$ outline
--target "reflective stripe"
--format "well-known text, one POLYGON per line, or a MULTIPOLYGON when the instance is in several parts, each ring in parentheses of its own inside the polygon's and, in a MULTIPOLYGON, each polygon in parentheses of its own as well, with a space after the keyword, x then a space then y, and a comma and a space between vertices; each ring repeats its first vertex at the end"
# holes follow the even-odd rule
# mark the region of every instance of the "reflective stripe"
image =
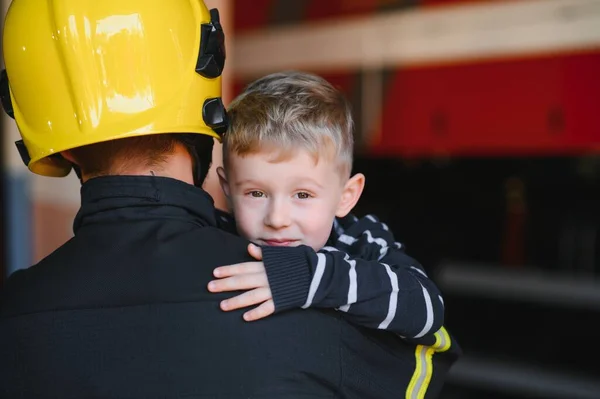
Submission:
POLYGON ((430 383, 433 372, 433 367, 432 358, 435 352, 446 352, 451 347, 451 339, 444 326, 434 334, 436 341, 432 346, 417 345, 415 351, 415 371, 408 386, 405 397, 407 399, 424 399, 426 393, 430 383))
POLYGON ((436 337, 436 341, 433 347, 436 351, 437 352, 445 352, 450 349, 451 345, 451 341, 450 337, 445 328, 446 327, 442 327, 433 335, 436 337))
POLYGON ((435 350, 434 348, 421 345, 417 345, 415 353, 416 368, 406 393, 406 399, 423 399, 429 385, 429 384, 433 370, 431 359, 435 350))

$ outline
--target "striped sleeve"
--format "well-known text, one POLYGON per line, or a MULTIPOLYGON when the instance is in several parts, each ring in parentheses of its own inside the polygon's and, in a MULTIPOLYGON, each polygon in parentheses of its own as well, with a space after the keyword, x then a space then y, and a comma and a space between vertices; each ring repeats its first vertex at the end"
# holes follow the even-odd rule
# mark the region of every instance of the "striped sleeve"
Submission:
MULTIPOLYGON (((385 225, 372 216, 357 220, 348 228, 340 228, 336 247, 326 247, 317 253, 307 246, 294 249, 302 252, 305 260, 304 267, 308 267, 310 281, 304 282, 309 288, 304 298, 296 297, 293 305, 288 301, 282 301, 280 286, 283 282, 291 284, 291 276, 298 276, 303 272, 299 269, 294 272, 288 267, 277 267, 272 253, 282 249, 263 248, 263 257, 277 312, 295 306, 325 308, 334 308, 344 313, 349 321, 369 328, 389 330, 408 338, 420 338, 437 331, 443 324, 444 310, 439 290, 415 260, 405 254, 385 225), (276 269, 286 274, 286 279, 277 275, 276 269)), ((286 257, 290 258, 291 252, 285 251, 286 257)), ((294 265, 301 264, 295 260, 294 265)))
POLYGON ((359 270, 363 274, 356 274, 358 291, 356 303, 340 306, 340 310, 359 315, 370 321, 370 325, 362 324, 372 328, 378 321, 376 328, 393 331, 407 338, 419 339, 433 334, 442 327, 444 319, 444 310, 443 299, 439 290, 433 281, 429 278, 420 264, 404 252, 404 246, 396 241, 388 226, 373 215, 368 215, 360 219, 346 217, 341 225, 345 226, 335 243, 335 248, 358 258, 369 261, 369 265, 376 270, 359 270), (385 317, 380 313, 383 308, 386 312, 385 317), (369 315, 373 315, 373 319, 369 320, 369 315), (386 273, 381 272, 382 267, 386 273))

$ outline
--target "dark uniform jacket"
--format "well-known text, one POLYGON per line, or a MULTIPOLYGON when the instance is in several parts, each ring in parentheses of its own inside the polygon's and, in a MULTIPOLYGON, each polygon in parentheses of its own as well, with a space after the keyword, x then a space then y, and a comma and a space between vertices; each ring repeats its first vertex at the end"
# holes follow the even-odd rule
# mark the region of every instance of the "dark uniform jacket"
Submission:
POLYGON ((0 305, 0 398, 361 398, 403 398, 414 367, 415 347, 405 343, 393 334, 354 326, 343 320, 339 312, 323 310, 289 310, 249 324, 242 319, 243 310, 224 313, 219 308, 219 301, 232 294, 210 294, 206 288, 215 267, 249 260, 246 241, 217 228, 212 200, 205 191, 166 177, 97 177, 81 186, 82 204, 74 225, 75 236, 38 264, 12 274, 3 288, 0 305))

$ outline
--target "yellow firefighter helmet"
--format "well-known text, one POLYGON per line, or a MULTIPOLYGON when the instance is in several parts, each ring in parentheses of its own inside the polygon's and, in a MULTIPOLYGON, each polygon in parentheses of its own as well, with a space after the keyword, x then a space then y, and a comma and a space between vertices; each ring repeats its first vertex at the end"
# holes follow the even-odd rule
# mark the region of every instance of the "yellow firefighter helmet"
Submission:
POLYGON ((221 98, 221 76, 225 59, 224 36, 217 9, 209 11, 201 0, 13 0, 4 23, 3 47, 6 70, 1 73, 0 94, 5 111, 15 119, 22 138, 17 144, 23 160, 33 173, 48 176, 66 176, 72 167, 59 153, 69 149, 110 140, 142 135, 169 133, 196 133, 218 138, 227 128, 227 117, 221 98))

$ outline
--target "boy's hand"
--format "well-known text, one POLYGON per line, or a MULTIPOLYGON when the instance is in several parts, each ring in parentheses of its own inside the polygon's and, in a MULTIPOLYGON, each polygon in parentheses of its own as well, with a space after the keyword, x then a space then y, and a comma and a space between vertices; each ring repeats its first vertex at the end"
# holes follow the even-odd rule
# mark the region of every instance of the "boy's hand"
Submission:
POLYGON ((275 309, 273 300, 262 258, 262 253, 261 248, 253 244, 249 244, 248 249, 249 254, 259 261, 241 263, 233 265, 218 267, 212 272, 218 279, 210 282, 207 289, 212 292, 222 292, 244 290, 248 290, 246 292, 221 302, 221 309, 225 311, 233 310, 259 304, 257 307, 245 313, 243 317, 247 321, 252 321, 260 319, 273 314, 275 309))

